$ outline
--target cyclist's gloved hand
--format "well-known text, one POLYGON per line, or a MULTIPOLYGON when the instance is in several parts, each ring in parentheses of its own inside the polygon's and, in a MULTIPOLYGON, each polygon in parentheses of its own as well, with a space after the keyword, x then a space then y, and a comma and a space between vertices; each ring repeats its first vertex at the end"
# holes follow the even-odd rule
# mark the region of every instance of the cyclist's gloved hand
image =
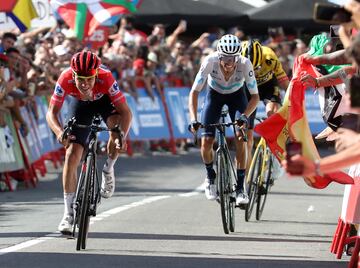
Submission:
POLYGON ((247 128, 249 124, 249 120, 247 116, 245 114, 241 114, 239 118, 237 119, 236 120, 237 124, 239 127, 244 126, 246 128, 247 128))
POLYGON ((190 132, 197 131, 201 125, 201 123, 196 120, 194 120, 188 125, 188 129, 190 132))

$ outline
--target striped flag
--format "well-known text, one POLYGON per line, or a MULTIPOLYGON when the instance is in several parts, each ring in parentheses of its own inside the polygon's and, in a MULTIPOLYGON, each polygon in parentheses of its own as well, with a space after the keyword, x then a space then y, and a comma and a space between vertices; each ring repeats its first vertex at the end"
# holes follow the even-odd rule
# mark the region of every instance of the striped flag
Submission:
MULTIPOLYGON (((305 88, 300 81, 300 73, 304 71, 317 78, 317 74, 311 65, 303 63, 301 55, 294 63, 293 73, 293 77, 288 88, 285 96, 283 105, 277 113, 273 115, 263 122, 255 127, 254 130, 265 139, 269 147, 273 153, 280 161, 284 159, 285 146, 288 141, 298 141, 302 143, 303 155, 309 159, 313 160, 320 159, 320 156, 314 143, 307 119, 305 105, 305 88)), ((343 184, 353 184, 353 178, 340 171, 322 176, 314 176, 304 177, 304 181, 311 187, 321 189, 326 187, 333 181, 343 184)))
POLYGON ((137 9, 135 5, 138 4, 138 1, 133 2, 129 0, 50 0, 51 5, 58 13, 69 27, 73 30, 76 36, 79 40, 83 40, 85 37, 90 36, 95 30, 98 27, 113 16, 128 13, 135 12, 137 9))
POLYGON ((35 9, 31 0, 17 0, 15 4, 13 0, 12 2, 13 5, 8 5, 12 1, 8 1, 7 8, 13 7, 11 11, 6 12, 6 15, 11 18, 20 30, 22 32, 24 32, 31 27, 31 20, 37 17, 38 17, 38 15, 35 9))

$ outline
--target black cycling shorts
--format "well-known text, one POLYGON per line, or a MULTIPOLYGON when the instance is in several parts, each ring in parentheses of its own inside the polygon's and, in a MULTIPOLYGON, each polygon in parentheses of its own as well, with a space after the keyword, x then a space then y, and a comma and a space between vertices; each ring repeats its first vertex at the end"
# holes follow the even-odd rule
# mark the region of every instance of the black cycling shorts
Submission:
MULTIPOLYGON (((201 121, 203 125, 218 123, 221 116, 222 107, 227 104, 230 118, 233 121, 239 117, 245 110, 247 106, 248 102, 244 88, 243 87, 233 93, 229 94, 223 94, 219 93, 211 88, 209 88, 205 99, 204 105, 202 110, 201 121)), ((215 137, 215 127, 210 127, 203 130, 202 135, 203 136, 215 137)))
MULTIPOLYGON (((67 96, 70 98, 69 109, 66 122, 71 118, 75 117, 78 124, 90 125, 94 116, 98 114, 102 117, 103 121, 106 122, 107 118, 112 115, 117 113, 114 107, 111 102, 110 98, 106 94, 99 99, 92 101, 83 101, 71 96, 67 96)), ((81 144, 85 147, 88 142, 90 131, 89 129, 72 127, 73 129, 70 134, 71 135, 75 136, 75 139, 70 142, 81 144)))

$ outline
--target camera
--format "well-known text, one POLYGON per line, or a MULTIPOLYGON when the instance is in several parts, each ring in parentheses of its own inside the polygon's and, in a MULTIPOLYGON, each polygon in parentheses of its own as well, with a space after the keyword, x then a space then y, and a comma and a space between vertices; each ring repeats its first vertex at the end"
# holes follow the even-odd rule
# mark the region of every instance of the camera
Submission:
POLYGON ((342 7, 334 4, 328 3, 315 3, 314 7, 313 18, 315 21, 320 23, 327 24, 340 24, 348 22, 350 22, 352 14, 346 10, 342 7))
POLYGON ((339 27, 341 26, 337 25, 330 25, 330 37, 333 38, 339 38, 339 27))

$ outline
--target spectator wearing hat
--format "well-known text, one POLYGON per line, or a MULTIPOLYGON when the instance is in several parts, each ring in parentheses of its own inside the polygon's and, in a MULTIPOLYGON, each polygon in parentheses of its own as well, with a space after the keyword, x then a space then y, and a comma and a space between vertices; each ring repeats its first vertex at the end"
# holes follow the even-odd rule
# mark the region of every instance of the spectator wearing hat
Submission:
POLYGON ((144 79, 145 89, 148 94, 153 101, 155 100, 154 89, 157 90, 159 96, 161 96, 161 91, 163 87, 158 77, 155 72, 158 63, 158 57, 156 53, 154 52, 149 52, 148 56, 147 57, 146 65, 144 71, 144 79))

